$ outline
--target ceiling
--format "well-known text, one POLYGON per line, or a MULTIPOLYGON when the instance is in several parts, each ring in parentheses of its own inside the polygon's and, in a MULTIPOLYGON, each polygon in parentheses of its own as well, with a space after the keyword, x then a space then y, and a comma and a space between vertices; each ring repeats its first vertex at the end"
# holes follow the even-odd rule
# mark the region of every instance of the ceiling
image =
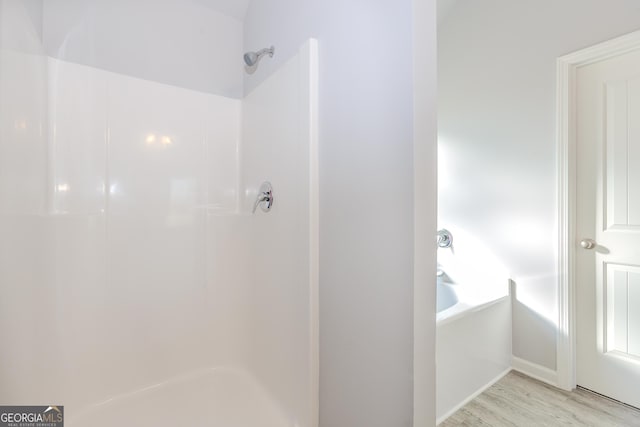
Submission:
POLYGON ((251 0, 191 0, 194 2, 206 6, 223 14, 237 19, 243 21, 250 1, 251 0))
MULTIPOLYGON (((242 21, 244 18, 249 4, 251 0, 192 0, 192 1, 203 5, 226 15, 242 21)), ((441 23, 447 16, 459 0, 437 0, 437 13, 438 23, 441 23)))

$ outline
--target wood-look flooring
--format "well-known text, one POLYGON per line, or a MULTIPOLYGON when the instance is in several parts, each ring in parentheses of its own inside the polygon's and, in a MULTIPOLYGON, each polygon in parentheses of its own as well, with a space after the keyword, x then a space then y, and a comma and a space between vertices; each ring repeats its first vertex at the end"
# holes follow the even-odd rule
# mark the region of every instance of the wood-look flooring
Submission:
POLYGON ((493 427, 512 426, 518 427, 539 426, 572 426, 617 427, 640 426, 640 411, 630 407, 585 390, 579 389, 573 392, 567 392, 530 378, 517 372, 513 371, 443 422, 439 427, 468 426, 489 426, 493 427))

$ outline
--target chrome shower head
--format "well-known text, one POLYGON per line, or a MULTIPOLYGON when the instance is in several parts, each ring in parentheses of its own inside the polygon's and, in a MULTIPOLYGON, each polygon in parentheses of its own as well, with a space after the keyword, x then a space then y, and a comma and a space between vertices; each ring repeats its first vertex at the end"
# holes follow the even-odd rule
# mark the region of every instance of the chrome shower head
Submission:
POLYGON ((257 66, 258 63, 264 55, 269 55, 269 57, 273 57, 274 53, 274 47, 272 46, 269 48, 264 48, 257 52, 248 52, 244 54, 244 61, 248 67, 252 67, 257 66))
POLYGON ((256 63, 258 58, 256 53, 254 52, 248 52, 244 54, 244 60, 246 65, 248 66, 252 66, 256 63))

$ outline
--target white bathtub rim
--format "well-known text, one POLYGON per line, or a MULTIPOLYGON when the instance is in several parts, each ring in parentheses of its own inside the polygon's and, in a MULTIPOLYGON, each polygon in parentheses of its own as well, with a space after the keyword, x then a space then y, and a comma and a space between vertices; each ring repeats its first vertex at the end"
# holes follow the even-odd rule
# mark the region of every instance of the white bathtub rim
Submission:
POLYGON ((511 298, 508 294, 499 298, 495 299, 479 304, 471 304, 461 301, 446 309, 436 314, 436 325, 441 326, 472 314, 485 309, 509 299, 511 298))

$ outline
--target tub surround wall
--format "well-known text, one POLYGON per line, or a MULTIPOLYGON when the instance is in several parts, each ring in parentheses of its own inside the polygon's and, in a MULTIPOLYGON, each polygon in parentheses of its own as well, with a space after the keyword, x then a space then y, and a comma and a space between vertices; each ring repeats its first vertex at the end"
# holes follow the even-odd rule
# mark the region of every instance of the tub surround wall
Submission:
POLYGON ((212 214, 236 212, 237 154, 241 111, 238 100, 196 92, 50 59, 50 129, 52 183, 51 208, 45 215, 54 230, 52 253, 56 254, 54 287, 57 291, 58 323, 61 357, 69 365, 63 377, 70 379, 65 401, 71 410, 199 367, 247 363, 248 310, 239 305, 233 312, 225 308, 226 303, 246 296, 248 283, 232 271, 224 277, 206 266, 220 254, 219 246, 227 247, 236 236, 221 234, 220 229, 244 226, 221 215, 211 221, 212 214), (78 269, 76 251, 88 258, 85 268, 78 269), (214 321, 222 309, 227 315, 222 322, 214 321), (230 152, 232 156, 212 156, 213 152, 230 152))
POLYGON ((508 267, 517 287, 513 310, 513 355, 551 371, 556 369, 557 288, 556 265, 557 250, 556 207, 555 60, 560 56, 638 29, 640 25, 640 10, 635 3, 625 0, 557 1, 549 0, 532 3, 492 0, 480 2, 461 0, 449 9, 439 28, 439 114, 440 184, 439 215, 451 223, 476 234, 508 267))
POLYGON ((317 42, 313 40, 305 42, 300 51, 243 99, 241 183, 248 193, 241 210, 250 212, 260 184, 267 179, 273 186, 275 204, 267 215, 258 208, 257 214, 251 217, 248 225, 251 271, 252 292, 249 298, 252 323, 250 367, 263 384, 267 384, 277 400, 292 410, 290 414, 290 425, 317 427, 308 420, 317 420, 318 402, 317 318, 318 268, 318 227, 317 214, 318 192, 317 169, 317 42))
MULTIPOLYGON (((56 313, 49 301, 55 300, 55 290, 48 285, 50 255, 45 244, 50 231, 38 215, 44 211, 46 204, 47 159, 46 126, 47 73, 40 35, 41 22, 33 16, 40 16, 42 2, 28 1, 23 2, 0 0, 0 237, 0 290, 0 335, 5 342, 3 362, 0 366, 1 384, 13 381, 12 391, 21 397, 31 392, 32 399, 43 402, 48 394, 55 391, 53 381, 33 389, 32 384, 21 379, 28 375, 39 378, 48 376, 50 364, 41 357, 43 348, 53 348, 57 345, 55 331, 50 320, 56 313)), ((8 390, 0 386, 0 394, 3 398, 8 390)))
MULTIPOLYGON (((6 343, 4 361, 0 366, 2 384, 14 383, 13 392, 20 397, 32 392, 32 398, 43 402, 49 393, 54 392, 53 381, 34 389, 29 381, 19 381, 27 375, 39 378, 48 376, 50 363, 42 359, 42 348, 53 348, 57 345, 54 326, 50 320, 56 313, 49 301, 55 300, 55 291, 48 282, 50 256, 46 243, 51 231, 39 216, 46 208, 47 156, 46 127, 47 93, 46 58, 43 53, 40 35, 41 22, 32 18, 41 14, 41 3, 1 0, 0 5, 0 236, 0 293, 0 335, 6 343)), ((10 391, 1 387, 2 398, 10 391)))
MULTIPOLYGON (((32 291, 50 301, 30 324, 55 340, 54 353, 40 353, 40 362, 58 367, 18 394, 13 388, 2 388, 3 401, 26 403, 35 398, 31 390, 43 388, 52 392, 45 401, 63 401, 71 411, 95 402, 199 367, 220 364, 247 364, 248 350, 241 345, 249 340, 248 310, 228 310, 226 302, 244 298, 246 283, 233 270, 226 276, 207 274, 207 260, 223 252, 216 247, 232 247, 236 235, 215 230, 234 228, 233 220, 223 215, 212 225, 208 217, 221 210, 234 213, 238 162, 233 158, 211 157, 210 146, 237 153, 240 122, 240 101, 195 92, 49 59, 49 116, 45 168, 37 180, 42 190, 21 204, 12 203, 2 213, 3 223, 16 222, 25 226, 8 230, 2 246, 9 259, 18 257, 32 260, 28 270, 42 276, 25 283, 20 272, 22 262, 4 265, 2 281, 3 301, 16 303, 32 282, 32 291), (219 179, 224 168, 228 174, 215 184, 228 186, 226 192, 211 191, 209 171, 216 171, 219 179), (18 250, 26 236, 32 236, 34 253, 18 250), (35 225, 43 234, 21 233, 21 228, 35 225), (223 309, 228 313, 223 322, 214 321, 223 309), (49 389, 42 378, 62 386, 49 389)), ((19 383, 33 377, 30 361, 20 357, 24 349, 14 347, 4 355, 13 368, 3 379, 3 384, 19 383)), ((19 183, 18 173, 28 173, 20 165, 32 165, 35 155, 18 163, 14 152, 3 158, 14 159, 13 174, 1 177, 5 187, 19 183)), ((5 149, 21 141, 10 137, 1 142, 5 149)), ((26 324, 21 328, 9 321, 14 329, 30 330, 26 324)), ((25 333, 24 341, 36 338, 25 333)), ((240 230, 245 224, 235 223, 240 230)))
MULTIPOLYGON (((297 56, 247 98, 247 114, 243 121, 242 100, 155 82, 45 56, 39 36, 25 1, 0 1, 0 19, 14 24, 0 27, 0 233, 0 340, 15 343, 5 348, 0 373, 0 400, 5 403, 62 402, 72 420, 93 404, 155 384, 177 382, 182 374, 223 367, 250 379, 235 384, 273 405, 272 409, 290 425, 314 427, 312 401, 318 373, 314 369, 315 293, 311 291, 312 267, 310 212, 314 205, 311 178, 310 50, 297 56), (261 181, 274 180, 277 203, 270 214, 249 212, 261 181)), ((231 377, 215 375, 205 389, 215 389, 231 377)), ((241 62, 240 48, 233 61, 241 62)), ((131 406, 125 398, 122 408, 131 406)))

